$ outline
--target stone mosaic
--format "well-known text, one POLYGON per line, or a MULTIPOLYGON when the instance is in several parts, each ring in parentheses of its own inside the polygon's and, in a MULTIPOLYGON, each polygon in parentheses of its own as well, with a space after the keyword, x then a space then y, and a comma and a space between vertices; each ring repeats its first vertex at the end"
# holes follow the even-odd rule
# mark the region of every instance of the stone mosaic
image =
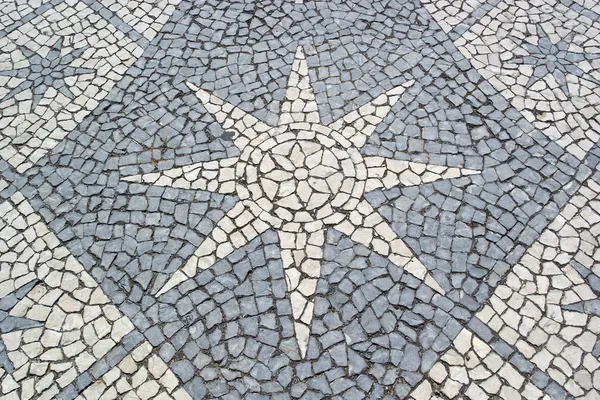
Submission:
MULTIPOLYGON (((0 150, 4 159, 20 171, 24 171, 51 149, 94 109, 122 77, 124 72, 142 53, 142 49, 123 33, 83 3, 69 0, 49 9, 20 26, 0 39, 0 81, 2 85, 0 92, 0 150)), ((163 16, 146 25, 139 22, 137 29, 151 38, 165 21, 163 16)), ((147 14, 157 15, 158 10, 148 9, 147 14)))
POLYGON ((0 1, 0 399, 426 399, 600 399, 600 270, 597 265, 600 186, 598 135, 600 128, 600 10, 597 2, 585 0, 332 1, 284 0, 241 1, 193 0, 30 0, 0 1))
POLYGON ((581 160, 597 140, 599 121, 598 113, 600 76, 597 71, 600 64, 600 23, 556 1, 550 0, 530 3, 513 1, 502 1, 454 42, 479 71, 485 77, 536 127, 581 160))
POLYGON ((183 268, 177 272, 156 295, 161 294, 212 265, 270 228, 278 231, 283 265, 294 318, 296 334, 302 355, 305 355, 314 305, 312 300, 320 273, 325 230, 329 226, 349 236, 354 240, 393 260, 396 264, 440 293, 444 291, 421 263, 397 236, 389 224, 365 201, 361 201, 363 194, 379 188, 414 185, 476 173, 471 170, 374 157, 363 158, 359 151, 375 128, 393 107, 408 84, 391 90, 327 127, 320 124, 318 110, 310 83, 305 55, 299 46, 295 56, 278 125, 273 129, 241 110, 195 87, 196 95, 223 126, 236 131, 232 141, 241 152, 241 156, 132 177, 126 180, 179 188, 208 190, 224 194, 235 193, 242 200, 223 217, 183 268))
MULTIPOLYGON (((2 212, 0 226, 1 268, 2 321, 0 327, 2 346, 0 375, 2 379, 2 399, 53 399, 76 380, 80 382, 88 370, 109 353, 110 363, 119 362, 119 357, 126 349, 119 344, 135 329, 130 320, 118 311, 98 285, 41 220, 21 193, 17 192, 0 205, 2 212)), ((152 345, 144 342, 130 354, 119 365, 107 373, 113 380, 103 375, 103 380, 108 384, 119 378, 119 371, 139 375, 130 386, 117 384, 115 396, 105 394, 103 398, 117 398, 116 394, 135 390, 143 398, 154 396, 161 390, 166 397, 177 385, 177 379, 173 374, 166 375, 166 366, 159 360, 151 361, 152 367, 162 371, 147 377, 147 372, 130 359, 142 362, 148 355, 152 345), (126 369, 125 364, 134 364, 135 368, 126 369)), ((103 385, 93 384, 82 394, 86 399, 95 398, 92 393, 102 394, 103 385)), ((0 187, 6 187, 6 181, 0 181, 0 187)))
POLYGON ((0 29, 4 29, 21 20, 26 15, 32 12, 43 4, 48 2, 50 0, 32 0, 28 1, 22 0, 3 0, 0 3, 0 29))
POLYGON ((180 0, 139 1, 135 0, 102 0, 100 3, 112 11, 126 23, 133 27, 137 32, 141 34, 148 40, 152 40, 158 33, 174 11, 180 0))
POLYGON ((423 5, 431 14, 439 24, 442 29, 446 32, 450 31, 466 19, 485 2, 482 0, 474 0, 466 1, 462 0, 446 1, 441 1, 423 0, 423 5))
POLYGON ((529 399, 552 398, 597 398, 600 387, 600 339, 600 303, 598 299, 600 281, 596 263, 598 238, 597 225, 600 219, 596 206, 600 195, 600 176, 597 172, 579 190, 508 275, 470 325, 457 336, 452 347, 429 372, 430 381, 426 381, 411 395, 415 398, 429 398, 434 387, 439 387, 443 394, 452 399, 461 391, 468 398, 485 398, 498 395, 503 398, 524 398, 529 399))

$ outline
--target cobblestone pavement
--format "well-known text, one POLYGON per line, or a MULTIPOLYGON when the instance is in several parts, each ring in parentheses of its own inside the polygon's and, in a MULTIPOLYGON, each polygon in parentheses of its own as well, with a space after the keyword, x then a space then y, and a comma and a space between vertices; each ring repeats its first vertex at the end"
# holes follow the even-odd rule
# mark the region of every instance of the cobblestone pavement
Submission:
POLYGON ((323 1, 294 0, 0 0, 0 400, 217 399, 507 399, 600 399, 600 147, 600 3, 596 0, 341 0, 323 1))

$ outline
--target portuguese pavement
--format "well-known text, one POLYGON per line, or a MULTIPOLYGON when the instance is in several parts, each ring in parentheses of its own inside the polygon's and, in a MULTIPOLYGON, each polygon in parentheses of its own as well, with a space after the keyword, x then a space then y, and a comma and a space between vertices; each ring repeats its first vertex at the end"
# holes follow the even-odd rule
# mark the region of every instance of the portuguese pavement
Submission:
POLYGON ((596 0, 0 0, 0 400, 219 399, 413 399, 600 400, 600 147, 600 3, 596 0))

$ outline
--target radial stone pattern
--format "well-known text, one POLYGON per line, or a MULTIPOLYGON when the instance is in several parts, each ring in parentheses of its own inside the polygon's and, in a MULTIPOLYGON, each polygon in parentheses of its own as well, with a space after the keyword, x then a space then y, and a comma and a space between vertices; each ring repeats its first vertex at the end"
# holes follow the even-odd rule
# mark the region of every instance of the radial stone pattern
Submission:
POLYGON ((217 399, 471 399, 600 399, 600 148, 600 4, 594 0, 383 1, 0 0, 0 400, 217 399))

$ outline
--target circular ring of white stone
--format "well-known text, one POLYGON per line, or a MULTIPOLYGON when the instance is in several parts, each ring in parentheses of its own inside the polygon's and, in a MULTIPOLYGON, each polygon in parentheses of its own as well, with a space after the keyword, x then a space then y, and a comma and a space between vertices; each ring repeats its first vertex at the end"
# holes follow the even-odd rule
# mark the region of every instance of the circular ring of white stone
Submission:
POLYGON ((357 205, 364 192, 367 175, 365 162, 359 151, 347 140, 337 132, 320 124, 294 123, 276 128, 250 142, 243 151, 236 169, 237 191, 240 199, 251 199, 265 212, 284 221, 300 223, 307 223, 332 217, 338 209, 351 210, 357 205))

